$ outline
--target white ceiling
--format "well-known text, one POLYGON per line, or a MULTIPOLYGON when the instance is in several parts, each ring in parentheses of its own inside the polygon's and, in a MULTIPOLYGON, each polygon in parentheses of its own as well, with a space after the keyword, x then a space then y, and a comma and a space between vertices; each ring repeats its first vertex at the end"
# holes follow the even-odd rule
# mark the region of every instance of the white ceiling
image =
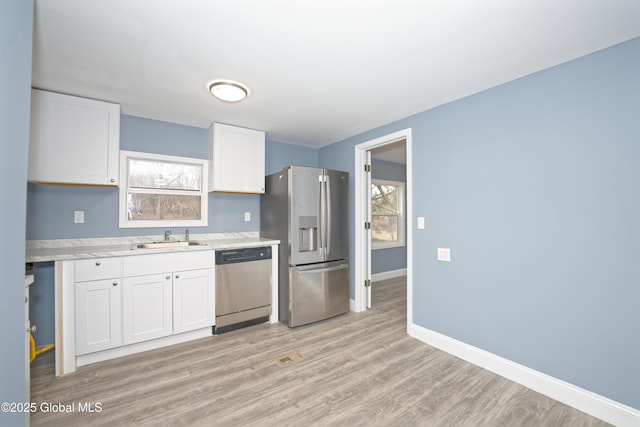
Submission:
POLYGON ((36 0, 33 69, 33 87, 120 103, 122 113, 207 128, 213 121, 264 130, 268 139, 316 147, 323 146, 373 128, 581 56, 640 35, 640 0, 627 0, 263 0, 36 0), (220 78, 239 80, 250 87, 250 96, 239 104, 229 104, 216 100, 207 91, 207 82, 220 78))

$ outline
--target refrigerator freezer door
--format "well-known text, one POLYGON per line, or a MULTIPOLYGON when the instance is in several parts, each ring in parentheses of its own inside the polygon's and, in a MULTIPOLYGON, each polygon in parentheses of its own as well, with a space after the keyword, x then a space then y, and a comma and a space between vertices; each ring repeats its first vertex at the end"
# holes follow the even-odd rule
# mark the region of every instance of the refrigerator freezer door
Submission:
POLYGON ((290 244, 289 265, 296 265, 322 262, 324 251, 321 246, 321 223, 322 207, 320 203, 321 195, 321 185, 322 169, 296 166, 291 166, 288 171, 289 211, 290 222, 289 227, 290 244))
POLYGON ((329 318, 347 312, 349 308, 349 266, 348 261, 338 261, 298 267, 289 267, 289 326, 294 327, 329 318))
POLYGON ((346 172, 331 170, 323 170, 326 177, 326 210, 327 214, 326 229, 326 248, 324 251, 324 261, 331 261, 349 258, 349 174, 346 172))

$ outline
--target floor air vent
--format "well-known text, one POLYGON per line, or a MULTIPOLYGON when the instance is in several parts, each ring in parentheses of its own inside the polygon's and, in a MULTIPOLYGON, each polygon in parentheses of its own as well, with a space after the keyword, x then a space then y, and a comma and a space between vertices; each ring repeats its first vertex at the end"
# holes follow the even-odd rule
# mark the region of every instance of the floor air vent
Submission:
POLYGON ((296 352, 296 353, 277 359, 276 362, 280 367, 284 367, 297 362, 303 359, 303 355, 300 353, 296 352))

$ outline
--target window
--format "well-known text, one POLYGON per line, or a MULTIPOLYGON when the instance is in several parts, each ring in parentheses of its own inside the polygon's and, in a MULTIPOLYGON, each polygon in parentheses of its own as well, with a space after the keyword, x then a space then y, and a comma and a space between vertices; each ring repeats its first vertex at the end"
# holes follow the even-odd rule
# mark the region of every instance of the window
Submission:
POLYGON ((405 244, 405 215, 404 210, 405 184, 401 182, 376 180, 372 179, 371 213, 372 221, 371 225, 372 235, 372 248, 375 249, 404 246, 405 244))
POLYGON ((207 184, 207 160, 125 151, 121 151, 120 174, 120 215, 119 226, 123 228, 144 227, 196 226, 206 226, 208 219, 206 182, 207 184))

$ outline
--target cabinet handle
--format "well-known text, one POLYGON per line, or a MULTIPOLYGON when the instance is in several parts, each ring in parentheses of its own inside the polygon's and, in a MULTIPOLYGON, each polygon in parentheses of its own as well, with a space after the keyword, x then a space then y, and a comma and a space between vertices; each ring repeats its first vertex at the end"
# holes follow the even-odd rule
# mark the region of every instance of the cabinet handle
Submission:
POLYGON ((176 274, 176 278, 180 278, 180 275, 178 274, 176 274))
POLYGON ((36 332, 37 328, 36 325, 31 326, 30 328, 26 328, 26 332, 32 332, 32 333, 36 332))
POLYGON ((112 182, 115 182, 115 180, 116 179, 112 178, 111 177, 110 182, 114 183, 112 182))
POLYGON ((114 282, 113 281, 112 286, 114 286, 114 287, 118 285, 118 282, 114 282))
POLYGON ((166 277, 166 280, 170 280, 171 278, 170 274, 169 276, 168 274, 166 277))
POLYGON ((101 262, 100 261, 96 261, 95 264, 96 266, 100 266, 101 264, 101 262))

